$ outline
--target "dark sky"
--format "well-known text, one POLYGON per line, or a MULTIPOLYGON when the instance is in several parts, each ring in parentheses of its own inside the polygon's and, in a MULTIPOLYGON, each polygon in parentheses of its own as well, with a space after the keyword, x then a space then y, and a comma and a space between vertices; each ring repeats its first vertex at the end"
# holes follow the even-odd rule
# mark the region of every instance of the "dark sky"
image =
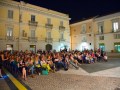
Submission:
MULTIPOLYGON (((49 9, 64 13, 69 14, 69 16, 71 19, 70 23, 71 22, 72 23, 80 20, 84 18, 87 18, 92 17, 98 15, 104 15, 112 13, 119 12, 120 10, 120 0, 22 0, 20 1, 24 1, 31 4, 43 7, 49 9)), ((17 0, 15 1, 19 1, 21 0, 17 0)))

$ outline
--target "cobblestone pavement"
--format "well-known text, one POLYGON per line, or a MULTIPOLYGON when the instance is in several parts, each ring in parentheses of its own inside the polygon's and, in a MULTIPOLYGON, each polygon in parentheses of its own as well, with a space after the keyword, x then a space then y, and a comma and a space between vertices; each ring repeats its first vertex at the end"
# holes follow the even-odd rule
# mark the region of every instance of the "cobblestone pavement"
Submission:
POLYGON ((107 62, 103 62, 92 64, 84 64, 80 66, 79 70, 74 70, 76 69, 72 67, 67 71, 61 70, 55 73, 51 73, 48 75, 46 76, 42 75, 38 76, 37 74, 35 78, 28 77, 28 80, 26 81, 23 80, 24 83, 28 85, 31 89, 36 90, 120 90, 120 60, 118 59, 109 59, 109 61, 107 62))
POLYGON ((29 76, 27 81, 24 81, 25 84, 29 85, 32 90, 120 90, 120 78, 108 77, 96 76, 80 75, 66 74, 54 73, 56 74, 50 73, 50 74, 46 76, 42 75, 38 76, 38 75, 34 78, 31 79, 29 76))

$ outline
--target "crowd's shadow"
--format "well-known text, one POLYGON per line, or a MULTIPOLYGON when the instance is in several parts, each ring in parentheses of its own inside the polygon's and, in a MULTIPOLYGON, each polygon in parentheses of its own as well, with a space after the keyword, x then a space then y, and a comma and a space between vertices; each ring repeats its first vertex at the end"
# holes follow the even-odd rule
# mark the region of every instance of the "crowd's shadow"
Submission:
POLYGON ((120 67, 120 59, 108 59, 108 62, 103 62, 105 61, 98 62, 91 64, 82 64, 80 67, 89 73, 97 72, 100 71, 109 69, 117 67, 120 67))

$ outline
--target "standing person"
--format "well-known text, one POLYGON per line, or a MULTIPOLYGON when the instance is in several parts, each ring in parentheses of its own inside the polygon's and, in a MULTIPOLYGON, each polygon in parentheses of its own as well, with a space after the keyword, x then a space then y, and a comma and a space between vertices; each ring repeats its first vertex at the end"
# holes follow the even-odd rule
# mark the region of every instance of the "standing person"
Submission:
POLYGON ((2 67, 2 62, 1 51, 0 53, 0 78, 2 78, 2 71, 1 73, 2 67))

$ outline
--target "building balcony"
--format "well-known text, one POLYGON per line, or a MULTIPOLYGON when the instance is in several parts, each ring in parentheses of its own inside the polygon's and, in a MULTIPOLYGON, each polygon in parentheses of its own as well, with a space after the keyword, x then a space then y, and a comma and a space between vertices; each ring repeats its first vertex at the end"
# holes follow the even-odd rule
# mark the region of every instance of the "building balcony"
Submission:
POLYGON ((29 21, 29 25, 32 26, 37 26, 38 24, 38 22, 34 21, 29 21))
POLYGON ((59 41, 60 42, 64 42, 66 40, 64 38, 60 38, 59 41))
POLYGON ((98 34, 105 34, 102 32, 98 32, 98 34))
POLYGON ((28 37, 28 41, 33 42, 37 42, 38 38, 36 37, 28 37))
POLYGON ((81 34, 86 34, 86 31, 81 31, 81 34))
POLYGON ((112 29, 112 33, 115 33, 120 32, 120 29, 116 30, 112 29))
POLYGON ((53 38, 45 38, 45 42, 50 43, 54 42, 53 41, 53 38))
POLYGON ((16 38, 15 37, 11 36, 6 36, 6 40, 12 41, 16 38))
POLYGON ((66 31, 65 30, 65 27, 63 26, 59 26, 59 30, 62 32, 66 31))
POLYGON ((82 42, 87 42, 87 40, 85 39, 83 39, 82 42))
POLYGON ((47 24, 49 23, 45 24, 45 27, 49 29, 52 29, 53 28, 53 24, 47 24))

